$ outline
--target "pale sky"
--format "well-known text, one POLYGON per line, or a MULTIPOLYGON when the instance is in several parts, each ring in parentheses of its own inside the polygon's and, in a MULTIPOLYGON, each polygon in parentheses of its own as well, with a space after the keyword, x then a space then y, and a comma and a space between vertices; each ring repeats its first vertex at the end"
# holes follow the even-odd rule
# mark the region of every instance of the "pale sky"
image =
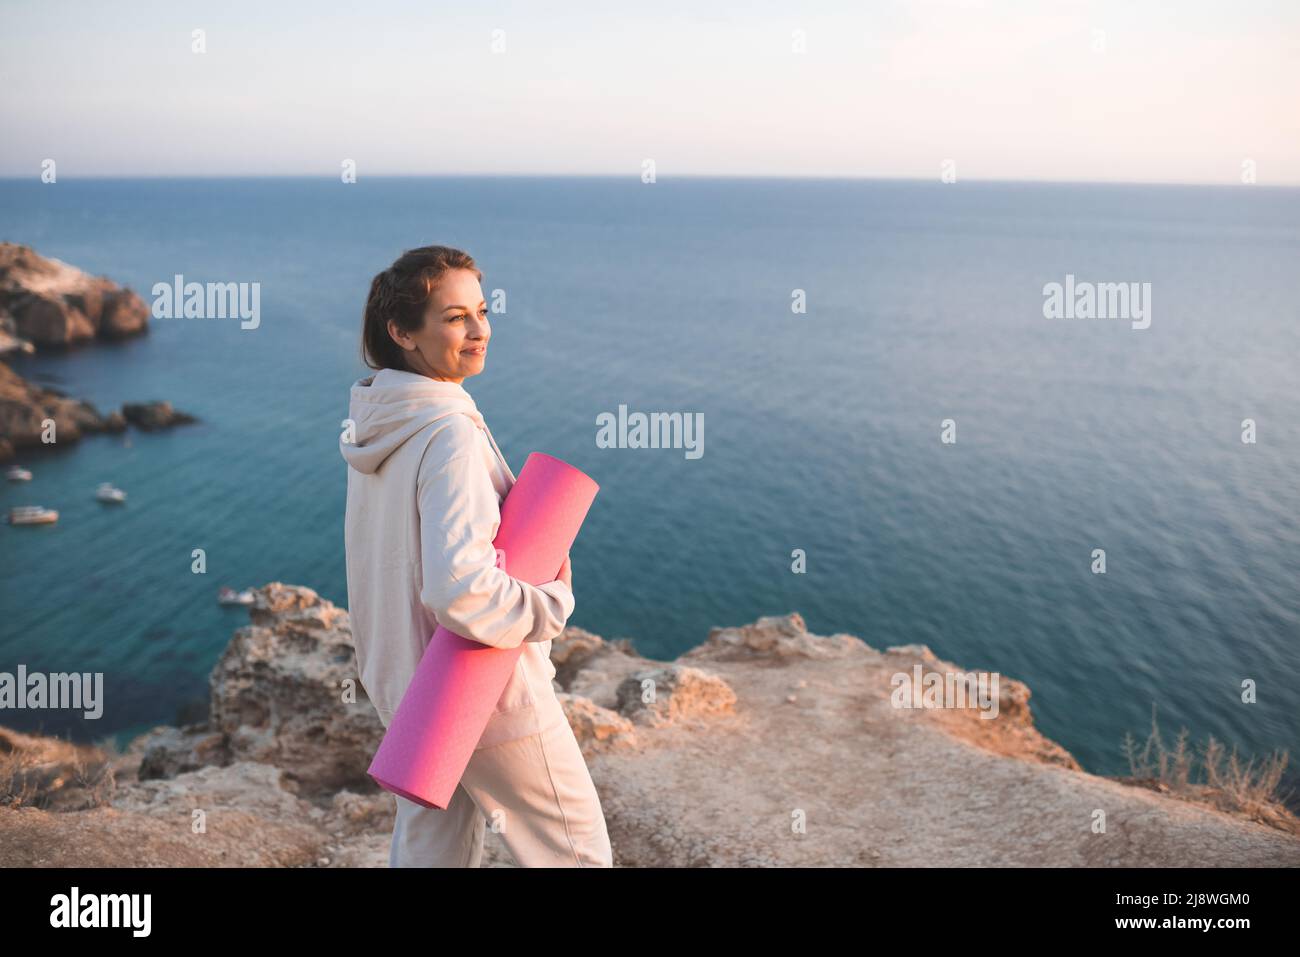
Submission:
POLYGON ((953 160, 958 179, 1241 183, 1242 162, 1253 160, 1259 184, 1300 185, 1300 3, 1289 0, 986 0, 852 0, 830 3, 587 2, 563 4, 492 2, 167 2, 0 0, 0 175, 39 177, 42 160, 55 159, 60 178, 100 175, 338 175, 343 159, 355 160, 359 177, 388 174, 640 174, 642 160, 654 159, 658 175, 826 176, 938 178, 944 160, 953 160), (206 53, 191 52, 194 29, 205 30, 206 53), (804 31, 806 53, 794 53, 795 31, 804 31), (494 31, 503 31, 504 52, 493 52, 494 31))

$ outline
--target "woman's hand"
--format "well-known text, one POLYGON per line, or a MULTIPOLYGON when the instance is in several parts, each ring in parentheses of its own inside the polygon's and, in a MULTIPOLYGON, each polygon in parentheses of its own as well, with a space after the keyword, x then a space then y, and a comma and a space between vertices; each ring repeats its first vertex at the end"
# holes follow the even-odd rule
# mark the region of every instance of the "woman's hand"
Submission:
POLYGON ((565 559, 561 567, 556 580, 561 581, 572 591, 572 578, 570 558, 567 552, 565 559))

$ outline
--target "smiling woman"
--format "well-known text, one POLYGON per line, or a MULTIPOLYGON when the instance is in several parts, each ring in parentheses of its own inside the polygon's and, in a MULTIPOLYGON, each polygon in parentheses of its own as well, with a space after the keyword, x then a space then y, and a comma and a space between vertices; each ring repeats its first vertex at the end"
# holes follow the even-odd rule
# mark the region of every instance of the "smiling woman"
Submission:
POLYGON ((522 649, 446 809, 430 809, 399 795, 390 855, 391 866, 479 866, 487 816, 508 815, 510 823, 501 838, 521 866, 612 866, 612 852, 600 802, 575 736, 555 692, 551 642, 562 633, 576 606, 567 556, 555 580, 535 585, 506 573, 495 549, 503 502, 516 480, 463 381, 482 371, 490 333, 479 268, 465 252, 432 245, 407 252, 373 280, 364 316, 363 345, 367 363, 379 371, 353 384, 342 454, 348 465, 345 535, 348 603, 360 681, 385 728, 392 720, 438 626, 462 638, 500 649, 522 649))
POLYGON ((447 246, 428 246, 407 251, 387 269, 374 277, 365 311, 363 337, 364 359, 371 368, 405 370, 437 380, 461 383, 465 377, 483 371, 491 331, 481 285, 482 274, 470 254, 447 246))

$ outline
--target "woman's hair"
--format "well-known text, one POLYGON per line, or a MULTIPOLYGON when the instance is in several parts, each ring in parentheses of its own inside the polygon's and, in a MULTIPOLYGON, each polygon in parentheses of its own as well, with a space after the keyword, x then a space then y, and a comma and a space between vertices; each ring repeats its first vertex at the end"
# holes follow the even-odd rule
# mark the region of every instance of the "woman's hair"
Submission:
POLYGON ((404 351, 391 337, 386 327, 391 319, 403 330, 414 332, 422 328, 428 303, 435 288, 447 272, 454 269, 465 269, 474 273, 481 282, 482 274, 472 257, 461 250, 445 246, 427 246, 405 251, 393 264, 373 278, 364 311, 363 326, 363 359, 369 368, 407 370, 404 351))

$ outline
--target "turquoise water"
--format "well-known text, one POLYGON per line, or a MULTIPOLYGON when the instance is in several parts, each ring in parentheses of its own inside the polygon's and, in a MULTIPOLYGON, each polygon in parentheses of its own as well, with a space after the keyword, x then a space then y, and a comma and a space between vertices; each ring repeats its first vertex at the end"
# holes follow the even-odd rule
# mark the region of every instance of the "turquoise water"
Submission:
POLYGON ((369 179, 355 185, 308 179, 0 182, 0 235, 140 290, 181 272, 188 280, 261 282, 261 327, 242 331, 236 320, 156 320, 148 338, 17 362, 21 373, 106 406, 164 397, 203 421, 165 434, 93 437, 71 450, 22 455, 37 479, 25 487, 0 482, 0 503, 58 507, 57 527, 0 530, 0 669, 104 671, 106 708, 98 722, 53 711, 4 713, 4 724, 97 739, 172 720, 206 698, 206 676, 246 612, 216 605, 216 588, 286 580, 346 604, 342 535, 345 471, 336 443, 351 381, 360 376, 359 321, 370 277, 407 247, 440 242, 468 249, 484 268, 484 291, 507 290, 484 374, 466 381, 516 472, 534 448, 570 460, 602 485, 573 557, 577 624, 610 638, 630 636, 645 655, 668 658, 705 639, 709 628, 799 610, 816 633, 852 632, 877 647, 918 641, 967 668, 994 670, 1029 683, 1038 725, 1096 773, 1123 773, 1122 734, 1144 735, 1154 703, 1167 738, 1184 725, 1199 744, 1208 733, 1253 755, 1284 747, 1300 759, 1300 394, 1295 386, 1300 347, 1300 190, 1238 188, 696 179, 644 185, 633 179, 369 179), (1152 324, 1043 318, 1043 284, 1081 279, 1152 283, 1152 324), (705 451, 596 448, 596 415, 628 410, 703 412, 705 451), (106 479, 128 490, 125 508, 101 507, 92 490, 106 479), (807 550, 808 574, 790 573, 793 548, 807 550), (1107 575, 1089 572, 1095 547, 1107 549, 1107 575), (191 573, 191 549, 206 549, 207 575, 191 573), (790 313, 793 289, 807 290, 808 314, 790 313), (1239 441, 1245 417, 1257 420, 1258 443, 1239 441), (956 445, 939 442, 943 419, 957 421, 956 445), (1240 703, 1244 679, 1258 683, 1258 704, 1240 703))

